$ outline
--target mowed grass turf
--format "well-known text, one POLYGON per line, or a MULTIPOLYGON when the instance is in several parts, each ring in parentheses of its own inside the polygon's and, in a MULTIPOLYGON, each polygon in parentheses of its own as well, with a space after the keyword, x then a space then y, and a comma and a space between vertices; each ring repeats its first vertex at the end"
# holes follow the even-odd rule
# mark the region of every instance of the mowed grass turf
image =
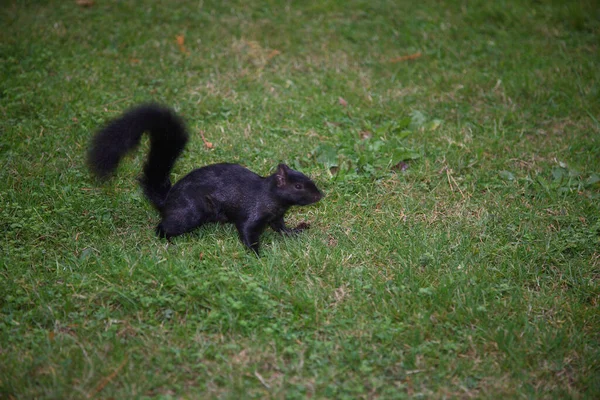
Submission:
POLYGON ((596 1, 318 1, 8 1, 3 2, 0 13, 0 262, 0 398, 348 398, 469 397, 600 398, 600 10, 596 1), (175 181, 194 168, 214 162, 238 162, 265 176, 281 161, 311 176, 328 196, 318 204, 289 211, 287 223, 310 222, 311 230, 287 239, 269 231, 262 235, 262 256, 258 259, 244 249, 233 226, 208 225, 169 244, 153 235, 159 217, 143 197, 136 182, 148 148, 147 142, 121 165, 116 177, 103 185, 91 178, 84 162, 90 136, 104 123, 133 105, 151 100, 173 107, 187 121, 192 140, 172 172, 175 181))

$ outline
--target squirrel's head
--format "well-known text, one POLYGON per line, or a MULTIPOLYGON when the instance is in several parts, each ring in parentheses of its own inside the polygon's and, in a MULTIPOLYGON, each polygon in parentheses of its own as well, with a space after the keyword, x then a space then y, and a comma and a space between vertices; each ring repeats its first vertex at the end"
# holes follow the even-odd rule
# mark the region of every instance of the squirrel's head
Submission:
POLYGON ((307 205, 315 203, 324 197, 323 193, 318 189, 313 181, 305 175, 297 171, 290 168, 284 164, 279 164, 277 170, 272 176, 274 179, 275 189, 279 198, 291 205, 307 205))

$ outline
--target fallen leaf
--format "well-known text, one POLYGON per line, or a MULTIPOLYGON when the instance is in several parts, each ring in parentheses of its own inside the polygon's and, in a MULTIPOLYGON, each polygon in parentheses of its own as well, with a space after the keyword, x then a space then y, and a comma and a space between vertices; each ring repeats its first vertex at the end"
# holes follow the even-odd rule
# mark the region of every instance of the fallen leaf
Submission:
POLYGON ((189 54, 189 52, 186 48, 184 44, 185 40, 184 35, 177 35, 176 37, 176 41, 178 45, 181 52, 185 54, 189 54))
POLYGON ((206 148, 210 149, 214 148, 214 146, 211 142, 207 141, 204 135, 204 131, 200 130, 200 134, 204 144, 206 148))
POLYGON ((94 0, 76 0, 76 4, 82 7, 90 7, 94 5, 95 4, 94 0))
POLYGON ((389 60, 390 62, 394 63, 406 61, 410 60, 414 60, 419 58, 423 55, 422 54, 421 52, 418 52, 413 54, 402 56, 396 57, 389 60))
POLYGON ((347 107, 348 105, 347 101, 343 98, 341 97, 340 96, 338 100, 340 105, 344 107, 347 107))
POLYGON ((275 50, 275 49, 273 50, 268 54, 267 59, 270 59, 280 54, 281 52, 279 50, 275 50))
POLYGON ((403 161, 400 161, 399 163, 393 166, 392 165, 392 170, 397 171, 403 172, 407 170, 409 168, 409 164, 403 161))

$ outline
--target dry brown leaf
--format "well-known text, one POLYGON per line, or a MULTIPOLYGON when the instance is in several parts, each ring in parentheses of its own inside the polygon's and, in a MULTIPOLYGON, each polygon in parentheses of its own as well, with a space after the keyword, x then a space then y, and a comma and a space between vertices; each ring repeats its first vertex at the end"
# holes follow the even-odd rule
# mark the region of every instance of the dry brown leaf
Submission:
POLYGON ((186 48, 184 44, 185 40, 184 35, 177 35, 176 37, 176 41, 178 45, 181 52, 185 54, 189 54, 189 52, 186 48))
POLYGON ((395 63, 404 61, 413 60, 420 58, 422 55, 421 51, 416 53, 412 54, 409 55, 396 57, 391 59, 390 62, 395 63))
POLYGON ((281 52, 278 50, 273 50, 268 54, 267 59, 270 59, 280 54, 281 52))
POLYGON ((90 7, 94 5, 95 4, 94 0, 76 0, 76 4, 82 7, 90 7))
POLYGON ((204 135, 204 131, 200 130, 200 134, 204 144, 206 148, 210 149, 214 148, 214 146, 211 142, 207 141, 204 135))

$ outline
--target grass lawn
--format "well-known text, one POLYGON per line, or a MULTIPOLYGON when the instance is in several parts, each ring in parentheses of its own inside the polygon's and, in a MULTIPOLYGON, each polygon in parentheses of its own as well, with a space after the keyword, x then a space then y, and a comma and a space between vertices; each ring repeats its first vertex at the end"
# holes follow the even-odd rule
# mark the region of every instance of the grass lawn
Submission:
POLYGON ((173 1, 95 0, 89 7, 76 0, 5 1, 0 8, 0 245, 0 399, 163 398, 472 398, 600 398, 600 8, 596 1, 361 1, 173 1), (136 183, 148 146, 147 140, 120 167, 116 177, 103 185, 91 178, 84 161, 90 137, 104 122, 134 105, 152 100, 172 107, 185 118, 192 140, 173 170, 175 181, 197 166, 224 161, 237 162, 265 176, 281 161, 311 176, 328 196, 316 205, 290 210, 287 220, 291 225, 309 221, 312 229, 292 239, 265 231, 260 259, 244 249, 233 226, 208 225, 169 244, 153 235, 159 219, 136 183))

